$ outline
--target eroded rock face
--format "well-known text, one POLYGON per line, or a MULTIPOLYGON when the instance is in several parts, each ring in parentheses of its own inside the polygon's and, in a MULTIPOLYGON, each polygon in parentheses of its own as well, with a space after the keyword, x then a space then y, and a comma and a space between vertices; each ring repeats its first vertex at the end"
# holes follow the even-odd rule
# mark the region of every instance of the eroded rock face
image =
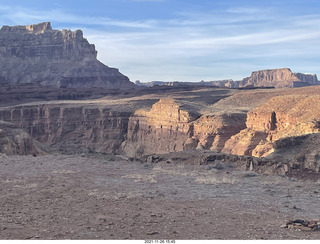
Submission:
POLYGON ((121 144, 127 132, 128 121, 131 113, 127 112, 123 112, 113 111, 107 108, 96 106, 88 106, 50 105, 29 106, 19 106, 0 111, 0 115, 1 119, 13 123, 17 126, 25 131, 35 139, 62 152, 72 153, 83 152, 119 153, 121 144))
POLYGON ((288 96, 276 97, 272 98, 264 104, 249 112, 247 116, 246 129, 231 137, 226 143, 222 151, 228 153, 242 155, 250 155, 258 157, 266 157, 274 151, 273 142, 283 138, 320 132, 320 113, 317 105, 320 104, 320 96, 306 96, 290 95, 288 96))
POLYGON ((162 99, 157 103, 155 103, 149 111, 145 110, 139 110, 130 118, 128 128, 128 134, 127 139, 124 144, 124 150, 126 154, 131 156, 142 155, 146 155, 156 153, 164 153, 171 152, 194 149, 210 149, 220 151, 223 147, 225 142, 234 134, 238 132, 245 127, 245 116, 240 114, 218 115, 201 115, 191 111, 193 110, 171 99, 162 99))
POLYGON ((84 37, 81 30, 72 31, 68 30, 52 30, 50 22, 40 23, 41 24, 22 26, 3 26, 0 30, 0 83, 4 82, 13 84, 20 83, 34 83, 67 88, 71 87, 75 88, 80 87, 99 87, 109 89, 129 89, 134 87, 134 84, 130 82, 128 78, 119 72, 118 69, 108 67, 97 60, 97 52, 94 45, 89 43, 84 37))
POLYGON ((226 141, 234 134, 245 128, 245 115, 239 114, 201 115, 185 104, 169 99, 162 99, 154 104, 150 110, 142 109, 132 112, 128 110, 122 111, 104 106, 103 104, 89 105, 66 103, 31 105, 24 105, 0 109, 0 119, 14 124, 28 133, 33 138, 57 150, 70 153, 83 152, 123 153, 129 156, 138 156, 159 153, 164 153, 194 149, 209 149, 217 151, 221 151, 226 141))
POLYGON ((313 85, 318 85, 320 84, 318 80, 316 75, 305 74, 299 73, 294 73, 288 68, 284 68, 280 69, 273 69, 256 71, 252 72, 251 76, 243 79, 239 84, 239 87, 245 87, 249 86, 260 87, 273 87, 277 88, 290 87, 299 87, 313 85))
POLYGON ((189 112, 188 110, 183 109, 181 105, 170 99, 162 99, 153 105, 150 111, 144 110, 139 110, 134 113, 129 122, 127 140, 124 145, 124 149, 125 153, 131 156, 138 155, 142 155, 156 153, 163 153, 177 151, 181 151, 184 149, 184 145, 187 139, 193 135, 193 126, 192 121, 196 120, 199 114, 189 112))
POLYGON ((33 155, 42 154, 42 151, 36 146, 34 141, 28 133, 10 123, 2 121, 0 121, 0 153, 2 153, 8 155, 33 155))
POLYGON ((198 147, 205 149, 209 149, 220 152, 224 146, 226 142, 232 135, 237 134, 241 130, 245 128, 245 124, 244 122, 246 119, 246 115, 242 114, 232 113, 234 114, 228 113, 229 114, 206 115, 201 116, 198 120, 194 122, 194 132, 192 138, 198 142, 197 148, 198 147))

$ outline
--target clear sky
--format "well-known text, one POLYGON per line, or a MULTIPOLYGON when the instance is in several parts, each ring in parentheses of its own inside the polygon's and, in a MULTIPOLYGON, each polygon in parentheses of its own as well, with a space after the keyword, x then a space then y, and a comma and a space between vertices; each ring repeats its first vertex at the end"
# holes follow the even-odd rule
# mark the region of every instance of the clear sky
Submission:
POLYGON ((154 80, 173 81, 191 81, 227 79, 239 80, 250 75, 252 71, 264 69, 289 67, 293 72, 312 73, 320 74, 320 0, 171 0, 54 0, 0 0, 0 25, 24 25, 50 21, 54 29, 82 29, 89 42, 95 44, 98 52, 98 59, 110 67, 116 67, 132 81, 138 80, 145 82, 154 80))

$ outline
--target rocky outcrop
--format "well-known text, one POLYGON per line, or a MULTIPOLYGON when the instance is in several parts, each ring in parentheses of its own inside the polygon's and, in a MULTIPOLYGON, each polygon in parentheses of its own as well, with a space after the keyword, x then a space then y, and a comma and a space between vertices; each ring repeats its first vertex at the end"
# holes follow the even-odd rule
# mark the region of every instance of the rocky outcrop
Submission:
MULTIPOLYGON (((208 169, 226 170, 226 173, 228 173, 228 168, 236 167, 245 171, 253 171, 262 174, 270 175, 274 174, 285 175, 289 175, 294 172, 298 169, 304 169, 303 165, 301 165, 288 161, 277 161, 276 159, 268 158, 258 158, 250 156, 237 155, 225 154, 220 152, 216 152, 205 150, 190 150, 186 151, 180 152, 175 152, 167 154, 155 154, 141 157, 141 160, 147 163, 183 164, 186 165, 208 165, 208 169)), ((311 171, 316 175, 315 179, 319 179, 320 177, 319 173, 315 171, 311 171)), ((248 172, 248 177, 255 175, 248 172)), ((311 172, 308 172, 310 176, 311 172)))
POLYGON ((250 155, 258 157, 266 157, 274 151, 274 147, 273 142, 283 138, 320 132, 320 113, 317 104, 320 104, 320 96, 308 96, 290 95, 288 96, 274 97, 264 104, 249 112, 247 115, 246 129, 231 137, 226 143, 222 151, 228 153, 242 155, 250 155))
POLYGON ((128 78, 119 72, 118 69, 108 67, 97 60, 97 52, 94 45, 89 43, 84 37, 81 30, 72 31, 68 30, 52 30, 50 22, 40 23, 41 24, 22 26, 3 26, 0 30, 0 83, 9 83, 13 84, 20 83, 34 83, 59 87, 68 88, 98 87, 109 89, 129 89, 134 87, 134 84, 130 82, 128 78))
POLYGON ((311 169, 317 172, 320 172, 320 133, 314 133, 312 134, 283 138, 278 140, 273 143, 274 152, 268 156, 268 158, 283 162, 288 161, 295 165, 294 167, 299 167, 311 169))
POLYGON ((247 87, 251 86, 258 87, 273 87, 277 88, 290 87, 299 87, 313 85, 319 85, 320 83, 318 80, 316 75, 305 74, 299 73, 294 73, 288 68, 284 68, 280 69, 273 69, 256 71, 252 72, 251 76, 246 78, 239 82, 239 87, 247 87))
POLYGON ((8 122, 0 121, 0 153, 2 153, 8 155, 32 155, 36 156, 38 154, 42 154, 42 150, 37 146, 35 141, 32 139, 30 135, 21 129, 8 122))

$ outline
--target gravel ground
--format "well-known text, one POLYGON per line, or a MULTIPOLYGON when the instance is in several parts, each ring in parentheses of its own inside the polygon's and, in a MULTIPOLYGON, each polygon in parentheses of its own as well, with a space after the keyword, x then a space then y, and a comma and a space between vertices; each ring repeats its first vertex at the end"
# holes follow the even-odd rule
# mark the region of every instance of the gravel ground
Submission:
POLYGON ((280 228, 288 219, 320 219, 320 182, 301 181, 278 176, 264 176, 251 172, 244 172, 235 168, 225 167, 200 166, 168 164, 150 164, 138 162, 128 162, 120 159, 110 161, 107 156, 96 155, 86 156, 48 155, 35 157, 29 156, 10 156, 0 155, 0 239, 153 239, 157 240, 204 239, 320 239, 320 231, 304 231, 280 228))

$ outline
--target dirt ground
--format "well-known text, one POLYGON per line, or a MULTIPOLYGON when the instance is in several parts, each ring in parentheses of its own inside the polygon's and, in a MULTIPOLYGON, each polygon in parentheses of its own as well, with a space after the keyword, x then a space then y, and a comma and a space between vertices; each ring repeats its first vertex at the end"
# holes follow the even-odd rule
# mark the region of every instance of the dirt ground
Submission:
POLYGON ((203 165, 150 164, 132 161, 114 160, 108 156, 96 155, 87 156, 49 155, 35 157, 29 156, 10 156, 0 155, 0 239, 140 239, 167 240, 194 239, 198 240, 207 239, 320 239, 320 231, 311 232, 279 228, 289 219, 311 219, 320 218, 320 182, 312 182, 290 179, 280 176, 265 176, 250 172, 244 172, 235 168, 225 167, 218 169, 203 165))

